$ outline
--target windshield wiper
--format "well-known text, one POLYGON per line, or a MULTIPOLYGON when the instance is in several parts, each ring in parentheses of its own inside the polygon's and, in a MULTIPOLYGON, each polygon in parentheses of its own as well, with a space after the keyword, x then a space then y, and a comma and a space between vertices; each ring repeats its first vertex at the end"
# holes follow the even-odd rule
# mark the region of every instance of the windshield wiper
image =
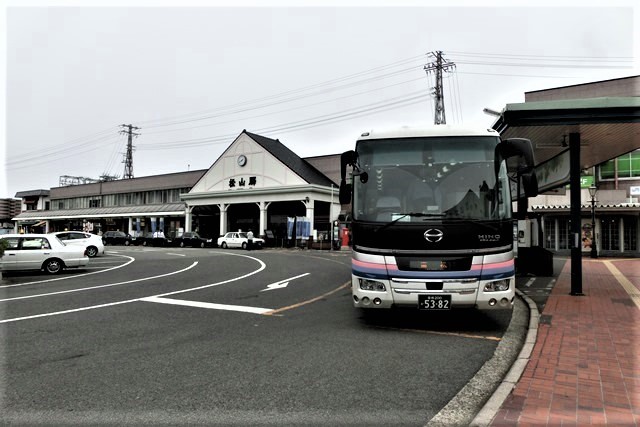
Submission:
POLYGON ((440 213, 433 213, 411 212, 407 213, 403 213, 399 214, 400 216, 374 230, 374 232, 380 231, 394 224, 402 219, 406 217, 424 217, 441 218, 445 216, 440 213))

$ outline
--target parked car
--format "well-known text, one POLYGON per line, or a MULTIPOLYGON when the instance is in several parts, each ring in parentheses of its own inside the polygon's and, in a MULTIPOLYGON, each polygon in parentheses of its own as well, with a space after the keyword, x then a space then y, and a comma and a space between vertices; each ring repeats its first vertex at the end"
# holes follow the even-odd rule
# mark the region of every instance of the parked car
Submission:
POLYGON ((102 236, 102 240, 104 245, 123 245, 128 246, 135 243, 135 238, 128 234, 122 231, 106 231, 102 236))
POLYGON ((65 231, 61 232, 55 232, 51 233, 66 244, 73 246, 83 246, 86 250, 86 254, 91 258, 95 257, 99 255, 104 255, 104 246, 102 237, 94 234, 78 231, 65 231))
POLYGON ((201 237, 197 232, 184 232, 179 236, 175 237, 172 242, 174 246, 184 247, 186 246, 195 247, 199 247, 203 248, 206 246, 210 247, 214 245, 213 239, 201 237))
POLYGON ((89 263, 89 258, 86 254, 86 249, 82 246, 67 245, 52 234, 3 234, 0 238, 7 241, 8 247, 0 260, 0 270, 6 271, 19 270, 35 270, 44 271, 49 274, 57 274, 66 268, 75 268, 85 266, 89 263))
MULTIPOLYGON (((246 249, 248 244, 248 240, 247 233, 243 232, 227 232, 225 235, 217 239, 217 243, 219 247, 224 248, 231 248, 235 247, 239 248, 246 249)), ((263 247, 265 242, 264 239, 255 237, 253 239, 253 248, 259 249, 263 247)))
POLYGON ((173 239, 165 237, 163 233, 157 233, 147 232, 140 236, 136 240, 137 245, 162 247, 167 246, 171 246, 173 239))

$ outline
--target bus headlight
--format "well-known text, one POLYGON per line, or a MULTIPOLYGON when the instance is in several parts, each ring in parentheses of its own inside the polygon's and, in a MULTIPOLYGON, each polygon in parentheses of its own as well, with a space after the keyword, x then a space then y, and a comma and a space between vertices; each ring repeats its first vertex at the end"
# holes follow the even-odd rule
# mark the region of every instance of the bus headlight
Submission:
POLYGON ((361 290, 370 291, 374 291, 385 292, 386 290, 385 284, 381 282, 367 279, 359 279, 359 286, 361 290))
POLYGON ((485 292, 492 292, 505 291, 509 290, 510 284, 510 279, 503 279, 505 280, 501 280, 489 282, 485 284, 484 289, 485 292))

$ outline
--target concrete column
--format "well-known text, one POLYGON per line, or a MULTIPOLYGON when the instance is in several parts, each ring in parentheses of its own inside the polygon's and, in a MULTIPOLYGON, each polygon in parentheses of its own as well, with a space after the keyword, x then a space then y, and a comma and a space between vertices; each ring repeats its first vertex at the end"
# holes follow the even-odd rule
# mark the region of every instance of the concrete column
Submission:
POLYGON ((314 228, 314 199, 312 199, 306 198, 304 202, 306 208, 306 212, 305 216, 309 218, 310 220, 310 233, 313 233, 314 228))
POLYGON ((134 235, 134 221, 133 217, 129 217, 128 220, 128 228, 127 233, 133 236, 134 235))
POLYGON ((222 203, 217 205, 219 207, 220 213, 220 234, 223 235, 227 232, 227 210, 230 204, 226 204, 222 203))
POLYGON ((185 213, 185 232, 192 232, 191 228, 192 224, 191 225, 192 219, 192 211, 193 207, 189 206, 186 206, 185 213))
POLYGON ((259 224, 260 222, 260 229, 256 231, 258 235, 264 238, 266 236, 266 232, 265 232, 267 224, 267 212, 269 205, 270 207, 271 202, 261 201, 257 203, 260 211, 259 224))

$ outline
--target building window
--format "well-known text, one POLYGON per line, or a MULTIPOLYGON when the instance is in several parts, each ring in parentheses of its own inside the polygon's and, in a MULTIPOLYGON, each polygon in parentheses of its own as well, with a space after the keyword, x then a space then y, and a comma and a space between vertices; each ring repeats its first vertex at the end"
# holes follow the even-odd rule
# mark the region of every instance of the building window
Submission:
POLYGON ((619 218, 615 217, 603 217, 600 222, 601 226, 601 250, 620 251, 620 231, 619 226, 620 222, 619 218))
POLYGON ((636 218, 632 217, 625 217, 623 223, 623 228, 624 250, 627 251, 634 251, 638 250, 637 241, 637 222, 636 218))
POLYGON ((544 244, 546 249, 555 250, 556 234, 555 224, 556 222, 554 218, 545 218, 544 225, 544 233, 545 239, 544 237, 545 242, 544 244))
POLYGON ((601 180, 611 180, 616 178, 615 165, 617 160, 617 178, 622 179, 640 178, 640 149, 603 163, 599 166, 600 176, 601 180))
POLYGON ((101 206, 100 201, 99 199, 91 199, 93 200, 89 200, 89 208, 98 208, 101 206))
POLYGON ((570 235, 570 220, 562 218, 558 218, 558 249, 562 250, 563 249, 571 249, 570 244, 571 240, 570 235))

